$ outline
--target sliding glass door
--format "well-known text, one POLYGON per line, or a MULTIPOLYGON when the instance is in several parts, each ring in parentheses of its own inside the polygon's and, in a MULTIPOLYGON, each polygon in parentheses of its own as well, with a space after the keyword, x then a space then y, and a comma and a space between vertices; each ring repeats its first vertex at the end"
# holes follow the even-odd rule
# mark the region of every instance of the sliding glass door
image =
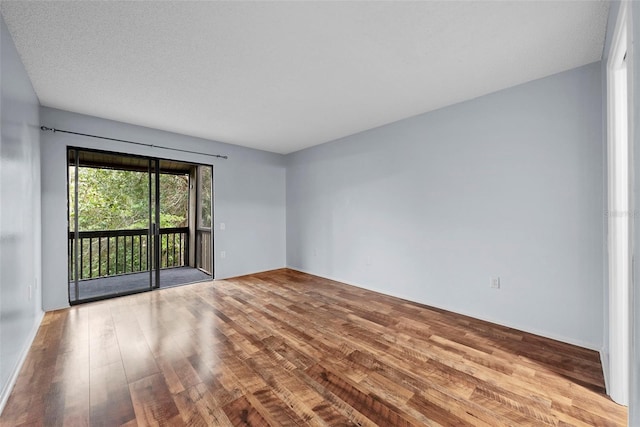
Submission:
POLYGON ((168 160, 70 148, 68 152, 68 201, 69 223, 68 237, 69 269, 69 300, 72 304, 212 279, 213 272, 212 205, 212 167, 168 160))

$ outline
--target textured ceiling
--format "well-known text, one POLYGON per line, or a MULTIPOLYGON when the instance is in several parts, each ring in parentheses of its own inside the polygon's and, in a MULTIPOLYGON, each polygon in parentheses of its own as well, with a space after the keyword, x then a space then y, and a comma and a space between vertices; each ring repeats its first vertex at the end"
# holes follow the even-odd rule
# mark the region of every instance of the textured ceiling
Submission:
POLYGON ((280 153, 287 153, 599 60, 602 53, 609 3, 600 1, 527 2, 523 1, 331 2, 61 2, 2 1, 0 8, 42 105, 280 153))

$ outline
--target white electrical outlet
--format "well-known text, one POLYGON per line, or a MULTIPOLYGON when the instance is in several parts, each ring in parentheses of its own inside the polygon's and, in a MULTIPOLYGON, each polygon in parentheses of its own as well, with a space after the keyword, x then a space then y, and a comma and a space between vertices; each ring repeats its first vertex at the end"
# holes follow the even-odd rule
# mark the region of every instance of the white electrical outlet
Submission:
POLYGON ((30 284, 28 287, 28 300, 31 301, 32 297, 32 287, 30 284))
POLYGON ((369 266, 371 265, 371 257, 369 256, 367 256, 365 260, 366 265, 369 266))
POLYGON ((490 287, 494 289, 500 289, 500 278, 498 277, 492 277, 490 283, 490 287))
POLYGON ((226 230, 226 224, 223 222, 221 222, 220 225, 220 230, 224 230, 222 231, 226 230))
POLYGON ((226 257, 226 251, 221 251, 220 254, 221 259, 225 259, 226 257))

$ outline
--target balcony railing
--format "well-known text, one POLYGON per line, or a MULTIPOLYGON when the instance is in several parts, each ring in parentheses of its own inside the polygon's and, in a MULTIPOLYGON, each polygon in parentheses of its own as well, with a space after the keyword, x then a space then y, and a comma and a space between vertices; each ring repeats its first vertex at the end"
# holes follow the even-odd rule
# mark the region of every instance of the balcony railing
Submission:
POLYGON ((212 257, 212 236, 210 228, 196 228, 196 249, 197 255, 196 262, 196 266, 209 274, 213 274, 212 257))
MULTIPOLYGON (((152 249, 149 243, 149 233, 147 229, 129 230, 80 231, 77 246, 74 247, 75 232, 69 232, 69 269, 71 278, 75 278, 75 250, 79 252, 78 263, 78 276, 79 280, 148 271, 153 262, 152 249)), ((189 231, 188 227, 160 229, 159 244, 161 248, 160 255, 160 268, 185 266, 189 264, 189 231)))

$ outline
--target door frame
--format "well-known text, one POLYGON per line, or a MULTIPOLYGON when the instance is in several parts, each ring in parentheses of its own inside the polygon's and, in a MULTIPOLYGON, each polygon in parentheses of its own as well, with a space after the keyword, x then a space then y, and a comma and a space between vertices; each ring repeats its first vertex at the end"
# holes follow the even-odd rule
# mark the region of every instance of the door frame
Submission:
MULTIPOLYGON (((211 280, 215 278, 214 235, 214 165, 210 164, 167 158, 163 158, 122 152, 72 146, 66 146, 67 178, 67 237, 70 232, 71 223, 70 218, 71 210, 70 185, 70 166, 69 157, 71 152, 76 151, 74 156, 76 171, 79 166, 79 157, 77 153, 81 152, 102 153, 110 155, 148 160, 148 166, 147 170, 149 186, 149 219, 147 233, 148 242, 152 242, 153 249, 147 261, 147 265, 149 269, 149 287, 113 294, 83 299, 78 298, 79 291, 78 284, 78 252, 76 246, 79 238, 78 191, 78 174, 75 172, 74 197, 75 203, 74 240, 72 245, 68 245, 68 252, 74 245, 74 268, 75 278, 71 276, 68 264, 68 287, 67 294, 70 305, 90 302, 151 291, 161 288, 160 274, 161 268, 160 211, 160 165, 162 161, 173 161, 188 164, 196 168, 201 167, 211 167, 211 261, 211 280), (73 280, 75 284, 75 293, 76 299, 72 301, 69 287, 73 280)), ((199 196, 199 191, 196 191, 195 205, 200 207, 199 196)), ((191 208, 191 202, 189 202, 187 216, 199 214, 190 212, 191 208)), ((194 253, 189 255, 195 259, 198 248, 194 248, 194 253)), ((189 176, 189 189, 194 184, 189 176)))

